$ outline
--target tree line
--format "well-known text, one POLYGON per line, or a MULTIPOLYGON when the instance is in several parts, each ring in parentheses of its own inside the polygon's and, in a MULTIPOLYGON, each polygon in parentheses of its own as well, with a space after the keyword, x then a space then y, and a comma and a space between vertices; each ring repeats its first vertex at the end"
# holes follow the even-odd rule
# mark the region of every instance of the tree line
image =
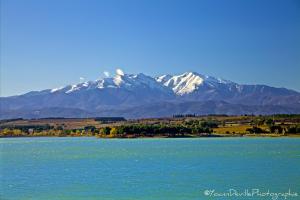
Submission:
POLYGON ((116 126, 108 126, 97 128, 94 126, 86 126, 80 129, 65 129, 61 126, 54 127, 49 125, 27 126, 0 127, 0 136, 4 137, 23 136, 87 136, 110 137, 153 137, 157 136, 174 137, 182 137, 196 135, 194 136, 209 135, 213 132, 213 128, 218 126, 215 122, 203 121, 192 121, 178 124, 131 124, 116 126))
MULTIPOLYGON (((178 137, 201 136, 213 136, 213 133, 218 133, 217 129, 220 125, 224 128, 225 122, 210 119, 208 120, 199 120, 195 119, 193 120, 188 120, 172 123, 156 123, 152 124, 142 123, 130 123, 116 126, 112 124, 103 127, 85 126, 82 128, 70 129, 66 129, 64 125, 60 125, 52 126, 48 124, 42 125, 18 125, 0 126, 0 137, 36 136, 94 136, 106 138, 147 137, 178 137)), ((246 132, 255 134, 274 133, 282 134, 287 133, 293 134, 300 133, 300 124, 288 125, 275 123, 275 121, 269 118, 270 119, 256 119, 251 121, 252 127, 247 129, 246 132), (266 126, 269 128, 261 128, 266 126)))

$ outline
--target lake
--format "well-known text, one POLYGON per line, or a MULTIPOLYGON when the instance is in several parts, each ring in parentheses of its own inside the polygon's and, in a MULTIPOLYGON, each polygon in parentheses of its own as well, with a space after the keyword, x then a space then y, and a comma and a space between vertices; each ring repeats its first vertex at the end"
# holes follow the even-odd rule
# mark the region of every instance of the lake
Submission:
POLYGON ((300 199, 300 138, 213 138, 173 139, 99 139, 90 137, 74 138, 0 138, 1 153, 0 162, 0 199, 9 200, 33 199, 40 200, 46 199, 61 200, 91 199, 112 200, 169 200, 232 199, 272 199, 271 195, 277 194, 279 199, 286 199, 279 194, 289 192, 287 199, 300 199), (270 193, 262 196, 268 189, 270 193), (236 197, 245 194, 249 196, 236 197))

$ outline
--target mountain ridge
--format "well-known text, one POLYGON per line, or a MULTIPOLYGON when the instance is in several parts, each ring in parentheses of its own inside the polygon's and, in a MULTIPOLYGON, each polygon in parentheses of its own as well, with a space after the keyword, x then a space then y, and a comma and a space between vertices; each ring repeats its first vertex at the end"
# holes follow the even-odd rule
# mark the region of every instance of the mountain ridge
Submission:
POLYGON ((252 85, 240 84, 227 80, 205 75, 195 72, 188 72, 177 75, 165 75, 154 77, 148 76, 142 73, 136 74, 126 74, 118 69, 116 75, 93 81, 88 81, 63 87, 38 91, 33 91, 20 95, 8 97, 0 97, 1 114, 1 118, 26 116, 33 111, 54 109, 51 112, 47 111, 51 117, 60 117, 64 114, 59 112, 59 108, 70 111, 70 115, 74 112, 74 117, 80 115, 80 112, 89 115, 97 115, 101 116, 109 111, 113 113, 131 117, 135 117, 129 109, 141 108, 146 113, 137 115, 140 117, 147 117, 151 111, 145 108, 151 107, 152 116, 158 117, 172 114, 172 106, 166 110, 160 106, 165 102, 169 105, 174 105, 174 108, 179 106, 181 112, 185 113, 189 106, 193 104, 198 103, 195 109, 201 115, 201 110, 207 114, 226 114, 230 113, 239 114, 249 113, 249 109, 259 114, 259 110, 251 109, 256 107, 264 113, 272 114, 272 113, 300 113, 298 109, 300 104, 300 93, 296 91, 283 88, 277 88, 265 85, 252 85), (201 103, 210 102, 216 105, 214 109, 206 110, 201 103), (224 113, 219 113, 221 102, 226 102, 224 113), (265 109, 273 106, 273 109, 265 109), (53 116, 56 112, 57 116, 53 116))

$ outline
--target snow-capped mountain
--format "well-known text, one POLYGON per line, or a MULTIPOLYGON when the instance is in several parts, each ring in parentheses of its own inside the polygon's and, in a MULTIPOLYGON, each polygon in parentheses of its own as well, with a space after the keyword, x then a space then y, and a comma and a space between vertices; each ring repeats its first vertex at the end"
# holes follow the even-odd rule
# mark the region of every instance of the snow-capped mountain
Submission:
POLYGON ((231 103, 235 103, 249 105, 277 105, 296 104, 300 103, 299 93, 295 91, 290 90, 283 88, 276 88, 264 85, 243 85, 227 80, 210 76, 204 75, 194 72, 187 72, 180 75, 171 76, 169 75, 165 75, 157 77, 156 80, 172 90, 179 100, 180 99, 186 101, 206 101, 210 100, 217 101, 226 101, 231 103))
POLYGON ((170 75, 166 75, 160 76, 156 78, 156 81, 161 83, 167 87, 173 90, 173 92, 177 95, 183 96, 183 95, 192 93, 196 90, 202 85, 207 84, 205 85, 209 85, 212 87, 216 87, 220 84, 234 84, 233 82, 226 80, 218 78, 219 79, 210 76, 206 76, 199 74, 195 72, 186 72, 186 73, 179 75, 172 76, 170 75))
POLYGON ((53 107, 76 108, 86 110, 91 110, 116 107, 116 106, 125 107, 163 101, 172 99, 174 95, 168 88, 158 82, 152 77, 141 74, 134 75, 118 73, 114 77, 101 79, 94 81, 90 81, 53 89, 49 89, 36 92, 30 92, 23 95, 10 97, 1 98, 0 101, 2 108, 11 110, 32 108, 36 109, 53 107))
POLYGON ((89 81, 58 88, 31 92, 22 95, 9 97, 0 97, 1 118, 24 117, 57 117, 66 116, 70 117, 87 116, 120 115, 134 117, 147 117, 149 112, 153 116, 165 116, 171 113, 175 114, 187 112, 200 113, 216 113, 225 112, 222 114, 233 113, 238 114, 253 113, 257 111, 258 106, 266 106, 258 110, 274 113, 300 113, 300 93, 283 88, 278 88, 262 85, 242 85, 231 81, 204 75, 194 72, 188 72, 178 75, 165 75, 157 77, 152 77, 142 74, 124 74, 121 70, 117 70, 116 76, 101 79, 94 81, 89 81), (207 110, 207 102, 216 102, 209 105, 216 105, 207 110), (134 114, 142 111, 143 109, 145 113, 134 114), (64 110, 64 112, 58 112, 58 110, 64 110), (146 112, 147 108, 151 109, 146 112))
POLYGON ((146 88, 156 90, 160 90, 164 92, 168 92, 166 87, 156 81, 156 80, 149 76, 143 75, 145 74, 140 73, 136 75, 130 74, 117 73, 114 77, 110 78, 106 78, 94 81, 89 81, 82 83, 71 85, 64 87, 56 88, 51 90, 52 93, 56 92, 60 92, 69 93, 76 92, 84 90, 90 90, 94 89, 103 90, 109 88, 117 88, 126 89, 130 91, 133 91, 137 89, 144 89, 146 88))

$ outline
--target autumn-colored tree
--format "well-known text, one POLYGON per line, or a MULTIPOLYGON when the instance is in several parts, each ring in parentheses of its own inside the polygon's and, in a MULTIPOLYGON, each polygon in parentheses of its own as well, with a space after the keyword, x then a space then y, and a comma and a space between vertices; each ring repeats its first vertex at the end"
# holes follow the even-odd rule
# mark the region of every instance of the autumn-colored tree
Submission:
POLYGON ((118 133, 118 131, 116 127, 112 127, 114 128, 111 128, 109 136, 112 137, 117 137, 118 133))

